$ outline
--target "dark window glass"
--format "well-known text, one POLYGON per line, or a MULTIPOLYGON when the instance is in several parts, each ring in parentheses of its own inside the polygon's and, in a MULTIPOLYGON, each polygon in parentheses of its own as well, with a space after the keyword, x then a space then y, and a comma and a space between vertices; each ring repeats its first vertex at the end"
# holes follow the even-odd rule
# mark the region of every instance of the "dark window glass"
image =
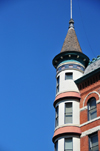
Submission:
POLYGON ((72 138, 65 138, 65 142, 64 151, 73 151, 73 147, 72 138))
POLYGON ((60 78, 58 77, 57 78, 56 90, 56 93, 60 92, 59 91, 59 82, 60 78))
POLYGON ((59 115, 58 117, 59 113, 59 107, 57 106, 55 110, 55 115, 56 113, 55 117, 56 115, 55 120, 55 125, 57 128, 58 124, 58 119, 59 115))
POLYGON ((65 73, 65 80, 72 79, 73 79, 73 74, 71 73, 65 73))
POLYGON ((96 133, 89 136, 89 151, 99 151, 98 144, 98 134, 96 133))
POLYGON ((58 141, 56 141, 55 146, 55 151, 58 151, 58 141))
POLYGON ((96 104, 96 100, 93 96, 93 98, 89 99, 88 104, 88 120, 91 120, 97 117, 97 113, 96 104))
POLYGON ((65 106, 65 124, 68 123, 72 123, 72 103, 66 103, 65 106))

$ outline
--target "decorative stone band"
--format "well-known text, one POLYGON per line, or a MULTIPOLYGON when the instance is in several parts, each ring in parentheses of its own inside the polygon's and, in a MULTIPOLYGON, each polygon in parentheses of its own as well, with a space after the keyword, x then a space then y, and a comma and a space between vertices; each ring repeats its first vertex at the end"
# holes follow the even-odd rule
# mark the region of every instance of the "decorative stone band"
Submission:
POLYGON ((82 124, 79 126, 81 127, 91 123, 95 121, 100 120, 100 116, 98 117, 97 117, 93 119, 82 124))
POLYGON ((79 98, 80 99, 81 98, 80 93, 76 92, 65 92, 58 94, 55 99, 54 102, 53 106, 54 104, 54 108, 57 102, 58 103, 60 100, 61 102, 61 99, 70 97, 79 98))
POLYGON ((70 69, 81 70, 79 71, 84 72, 85 68, 84 68, 80 65, 75 64, 71 63, 72 64, 67 64, 63 65, 58 68, 57 67, 56 73, 57 71, 57 75, 60 71, 67 69, 70 69))
POLYGON ((82 132, 81 137, 83 137, 91 134, 96 132, 100 130, 100 126, 96 126, 96 127, 90 129, 86 131, 82 132))
POLYGON ((52 139, 53 143, 55 140, 56 139, 59 137, 64 136, 68 134, 74 134, 81 135, 81 131, 80 127, 74 126, 65 126, 67 127, 62 127, 57 129, 56 131, 55 129, 54 135, 52 139))

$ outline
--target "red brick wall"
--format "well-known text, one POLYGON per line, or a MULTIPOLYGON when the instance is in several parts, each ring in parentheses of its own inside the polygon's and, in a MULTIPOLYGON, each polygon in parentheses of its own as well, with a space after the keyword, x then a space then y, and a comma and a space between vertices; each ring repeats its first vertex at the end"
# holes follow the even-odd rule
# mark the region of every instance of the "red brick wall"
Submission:
MULTIPOLYGON (((87 104, 88 100, 92 97, 95 97, 97 102, 98 99, 99 101, 99 97, 98 94, 94 93, 91 93, 91 92, 95 91, 99 93, 100 95, 100 80, 96 82, 91 85, 88 86, 83 89, 80 90, 81 97, 80 104, 80 109, 84 107, 88 105, 87 104), (85 104, 84 101, 84 99, 85 100, 85 104), (90 92, 91 94, 89 94, 90 92), (85 99, 86 98, 86 101, 85 99), (84 106, 83 105, 84 103, 84 106)), ((81 145, 80 146, 80 151, 89 151, 89 143, 88 136, 85 136, 81 138, 80 141, 81 145)), ((81 131, 83 132, 93 128, 100 125, 100 119, 98 120, 97 120, 81 127, 81 131)), ((86 108, 84 111, 83 109, 80 113, 80 124, 82 124, 88 121, 88 111, 86 108)), ((100 116, 100 103, 98 104, 97 105, 97 117, 100 116)), ((100 151, 100 131, 98 131, 98 135, 99 149, 100 151)), ((85 80, 84 84, 86 82, 85 80)))
MULTIPOLYGON (((80 141, 80 151, 89 151, 89 141, 88 136, 85 136, 81 138, 80 141)), ((98 131, 98 141, 99 151, 100 151, 100 131, 98 131)))
POLYGON ((98 132, 98 138, 99 150, 100 151, 100 129, 98 132))
MULTIPOLYGON (((93 91, 98 91, 96 92, 100 93, 100 81, 97 82, 92 84, 93 85, 88 86, 81 90, 80 91, 81 97, 80 104, 80 108, 83 108, 83 102, 85 98, 89 93, 93 91)), ((90 94, 87 98, 85 102, 85 107, 87 104, 87 102, 89 98, 94 97, 97 99, 95 100, 99 100, 99 98, 97 94, 95 93, 91 94, 90 94)))
POLYGON ((98 104, 97 105, 97 117, 100 116, 100 103, 98 104))
POLYGON ((85 131, 93 128, 100 125, 100 120, 97 120, 93 122, 88 124, 81 127, 81 131, 84 132, 85 131))
POLYGON ((80 124, 82 124, 88 121, 88 116, 87 111, 88 113, 87 109, 80 112, 80 124))
POLYGON ((89 151, 89 147, 88 136, 85 136, 81 138, 80 141, 80 151, 89 151))

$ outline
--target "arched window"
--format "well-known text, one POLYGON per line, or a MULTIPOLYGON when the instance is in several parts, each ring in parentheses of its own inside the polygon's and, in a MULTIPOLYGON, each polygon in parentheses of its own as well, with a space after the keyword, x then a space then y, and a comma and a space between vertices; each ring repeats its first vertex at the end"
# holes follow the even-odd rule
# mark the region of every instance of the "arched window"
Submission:
POLYGON ((88 104, 88 120, 91 120, 97 117, 97 112, 96 103, 96 99, 93 97, 89 99, 88 104))

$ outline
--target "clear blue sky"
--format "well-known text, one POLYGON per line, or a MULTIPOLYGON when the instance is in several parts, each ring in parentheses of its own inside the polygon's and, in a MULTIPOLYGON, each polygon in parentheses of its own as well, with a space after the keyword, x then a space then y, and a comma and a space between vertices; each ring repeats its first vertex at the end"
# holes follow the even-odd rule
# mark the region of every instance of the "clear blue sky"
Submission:
MULTIPOLYGON (((55 98, 55 86, 56 82, 55 77, 56 73, 54 68, 52 65, 52 61, 53 57, 59 53, 63 44, 68 28, 68 23, 70 18, 69 3, 70 0, 0 0, 0 151, 43 151, 53 151, 54 147, 52 142, 52 138, 54 131, 54 122, 55 112, 53 106, 53 102, 55 98)), ((100 54, 100 0, 73 0, 73 18, 75 22, 75 30, 80 44, 83 52, 91 59, 95 57, 100 54)))

